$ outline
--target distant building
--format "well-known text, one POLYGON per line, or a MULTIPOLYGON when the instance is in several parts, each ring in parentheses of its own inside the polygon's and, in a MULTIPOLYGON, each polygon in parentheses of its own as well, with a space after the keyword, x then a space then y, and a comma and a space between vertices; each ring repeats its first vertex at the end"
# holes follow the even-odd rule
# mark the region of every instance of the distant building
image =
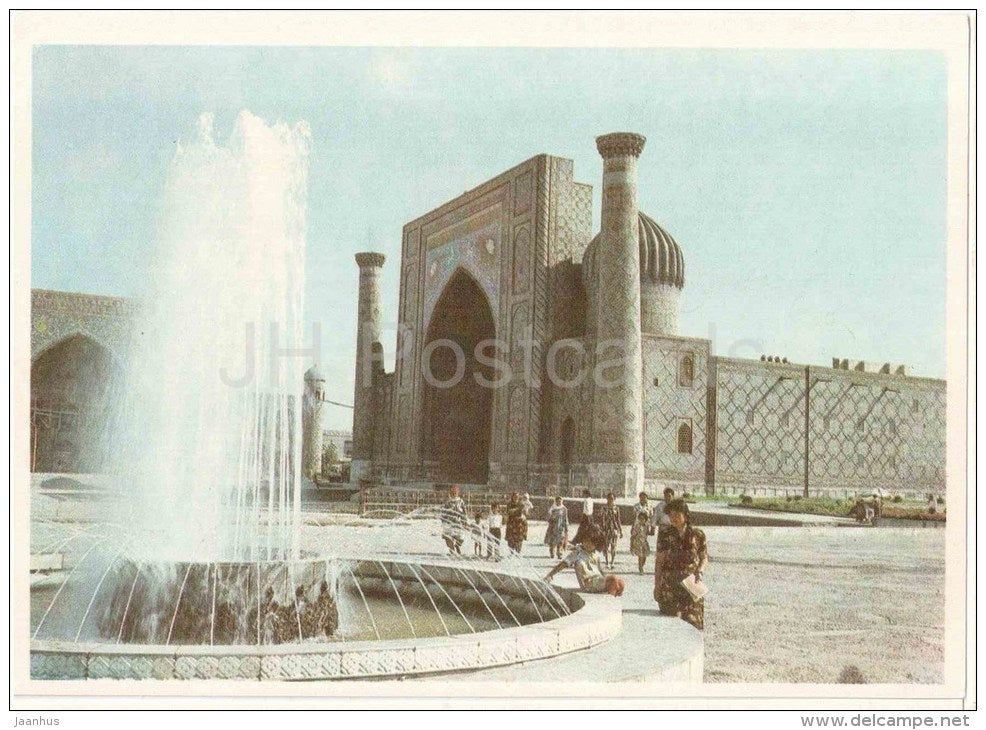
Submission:
MULTIPOLYGON (((683 251, 671 234, 637 208, 636 165, 645 143, 639 134, 614 134, 596 139, 603 162, 602 231, 593 238, 592 186, 575 181, 572 160, 538 155, 408 223, 403 230, 398 314, 402 329, 395 371, 386 373, 382 364, 380 276, 384 255, 360 253, 354 433, 319 428, 325 380, 314 368, 306 377, 303 410, 303 464, 314 469, 325 442, 335 443, 342 462, 352 461, 352 481, 463 482, 536 492, 559 486, 630 496, 643 488, 717 492, 844 494, 879 488, 907 495, 945 491, 945 381, 908 375, 904 365, 833 358, 831 367, 791 363, 773 355, 751 360, 715 356, 709 340, 678 334, 678 309, 685 282, 683 251), (481 388, 475 376, 492 377, 490 363, 476 357, 475 345, 494 338, 501 343, 497 354, 513 375, 501 388, 481 388), (607 377, 619 387, 597 387, 594 370, 609 361, 612 343, 628 355, 607 377), (460 363, 438 344, 452 340, 466 355, 461 381, 449 388, 434 385, 455 375, 460 363)), ((113 397, 136 307, 132 301, 88 294, 32 290, 30 460, 32 473, 95 473, 104 469, 113 397)))
POLYGON ((334 443, 340 462, 349 462, 352 457, 352 450, 353 446, 352 435, 351 431, 339 430, 325 430, 323 433, 323 444, 334 443))
POLYGON ((325 403, 325 378, 317 366, 313 366, 304 374, 304 385, 302 417, 302 473, 309 478, 313 478, 322 472, 323 432, 321 428, 322 413, 325 403))
POLYGON ((122 374, 121 363, 136 309, 132 302, 120 298, 37 289, 32 291, 31 340, 30 464, 31 472, 88 474, 100 472, 104 467, 108 452, 107 427, 112 418, 113 395, 122 374))
POLYGON ((833 360, 833 367, 795 364, 774 356, 748 360, 715 356, 709 340, 678 333, 678 312, 685 281, 683 250, 667 230, 638 209, 636 168, 646 140, 637 134, 610 134, 595 140, 603 160, 601 232, 593 237, 592 186, 574 181, 572 160, 539 154, 405 225, 401 244, 398 355, 394 372, 383 371, 379 278, 385 257, 378 253, 358 253, 359 286, 352 480, 407 482, 463 482, 542 492, 555 485, 630 496, 644 488, 723 492, 841 494, 879 488, 918 495, 945 490, 945 381, 907 376, 904 366, 833 360), (600 387, 594 373, 616 352, 627 355, 606 375, 615 387, 600 387), (494 379, 491 354, 512 373, 494 388, 482 386, 475 378, 494 379), (498 349, 475 353, 477 344, 494 340, 498 349), (449 341, 460 347, 466 361, 457 360, 449 341))

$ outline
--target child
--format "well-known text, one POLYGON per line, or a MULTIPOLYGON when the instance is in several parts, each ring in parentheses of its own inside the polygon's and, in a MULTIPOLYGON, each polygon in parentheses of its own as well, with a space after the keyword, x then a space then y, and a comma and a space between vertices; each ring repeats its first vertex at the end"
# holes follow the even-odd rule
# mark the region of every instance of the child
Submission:
POLYGON ((544 580, 549 583, 554 575, 567 567, 574 567, 580 590, 591 593, 608 593, 614 596, 621 596, 625 588, 625 581, 620 577, 610 574, 605 574, 602 569, 600 556, 596 551, 597 544, 602 542, 603 538, 594 527, 588 530, 581 543, 576 545, 574 550, 566 557, 549 571, 544 580))
POLYGON ((475 514, 471 532, 474 550, 474 557, 483 558, 485 537, 484 532, 484 527, 482 521, 482 513, 477 511, 475 514))
POLYGON ((500 506, 497 502, 490 505, 490 514, 487 519, 487 558, 493 560, 500 560, 500 542, 502 537, 503 517, 500 511, 500 506))
POLYGON ((650 527, 650 521, 648 512, 644 511, 639 511, 631 530, 630 543, 630 552, 638 558, 638 570, 642 575, 649 552, 648 534, 650 527))

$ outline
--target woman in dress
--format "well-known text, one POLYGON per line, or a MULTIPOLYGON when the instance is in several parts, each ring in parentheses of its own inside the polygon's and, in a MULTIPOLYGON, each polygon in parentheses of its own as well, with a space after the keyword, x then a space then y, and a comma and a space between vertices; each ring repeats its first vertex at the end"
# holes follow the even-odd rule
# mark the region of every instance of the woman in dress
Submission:
POLYGON ((645 514, 649 523, 653 520, 654 508, 650 506, 648 495, 644 492, 640 492, 638 496, 638 502, 633 506, 634 525, 640 512, 645 514))
POLYGON ((593 529, 591 518, 588 514, 583 513, 580 519, 575 536, 571 542, 574 546, 582 543, 589 531, 593 529))
POLYGON ((509 549, 520 554, 523 542, 527 537, 527 519, 525 513, 525 509, 518 492, 513 492, 506 509, 506 539, 509 549))
POLYGON ((658 602, 661 614, 669 616, 677 616, 701 630, 704 626, 704 599, 694 599, 687 589, 682 585, 682 581, 692 575, 699 582, 708 563, 707 543, 703 532, 691 526, 688 505, 681 499, 674 499, 667 504, 665 511, 670 521, 670 527, 659 534, 655 565, 655 577, 654 598, 658 602))
POLYGON ((615 497, 614 493, 608 493, 606 505, 594 512, 593 519, 603 539, 602 548, 607 567, 612 567, 615 561, 616 548, 618 539, 623 537, 622 528, 619 511, 615 503, 615 497))
POLYGON ((550 556, 561 558, 563 550, 567 542, 568 532, 568 513, 561 497, 556 497, 553 505, 549 508, 547 516, 547 527, 544 542, 548 545, 550 556))

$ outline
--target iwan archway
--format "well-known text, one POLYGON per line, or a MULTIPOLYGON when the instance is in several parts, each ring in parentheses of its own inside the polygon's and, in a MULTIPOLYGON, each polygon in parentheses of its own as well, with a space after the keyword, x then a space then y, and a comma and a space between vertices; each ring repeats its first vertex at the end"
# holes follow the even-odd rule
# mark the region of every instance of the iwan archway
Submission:
MULTIPOLYGON (((495 322, 487 298, 475 280, 462 268, 453 274, 438 300, 428 326, 422 371, 425 376, 422 422, 422 459, 436 468, 441 481, 484 484, 488 479, 493 389, 477 380, 492 381, 495 368, 482 364, 476 357, 476 345, 495 338, 495 322)), ((481 353, 492 358, 494 351, 492 345, 481 353)))
POLYGON ((38 355, 31 367, 31 472, 92 473, 100 471, 105 465, 107 430, 112 419, 113 393, 118 376, 117 367, 107 349, 87 336, 77 334, 65 338, 38 355))

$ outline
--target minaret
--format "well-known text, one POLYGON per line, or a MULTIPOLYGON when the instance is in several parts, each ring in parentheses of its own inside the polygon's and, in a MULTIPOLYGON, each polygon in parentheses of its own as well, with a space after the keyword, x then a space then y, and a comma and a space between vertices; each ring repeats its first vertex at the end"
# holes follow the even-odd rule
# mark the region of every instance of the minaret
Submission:
POLYGON ((359 268, 359 287, 357 321, 357 342, 353 428, 353 449, 351 467, 351 482, 358 483, 360 479, 368 478, 372 459, 374 422, 376 414, 373 393, 373 376, 376 356, 374 345, 379 346, 381 335, 381 303, 379 277, 385 258, 383 254, 372 252, 357 253, 355 258, 359 268))
POLYGON ((325 402, 325 378, 317 366, 313 366, 305 374, 304 379, 303 412, 302 431, 303 435, 302 452, 302 474, 310 479, 321 473, 322 462, 323 431, 322 426, 322 413, 325 402))
POLYGON ((646 138, 634 133, 612 133, 596 138, 597 148, 603 160, 601 228, 597 262, 598 269, 597 298, 596 359, 599 372, 595 373, 593 441, 594 449, 594 485, 621 496, 634 496, 643 486, 642 410, 642 375, 640 259, 638 237, 637 160, 643 149, 646 138), (611 361, 613 366, 598 367, 611 361))

